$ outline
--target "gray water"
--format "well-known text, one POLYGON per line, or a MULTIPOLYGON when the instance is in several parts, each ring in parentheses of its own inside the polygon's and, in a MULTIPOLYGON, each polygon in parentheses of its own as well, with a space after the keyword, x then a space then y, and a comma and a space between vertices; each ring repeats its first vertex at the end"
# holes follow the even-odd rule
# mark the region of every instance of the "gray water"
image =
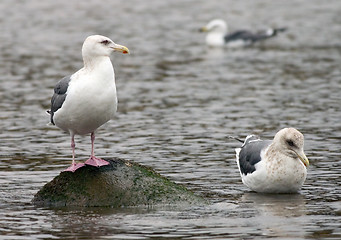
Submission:
MULTIPOLYGON (((281 239, 341 239, 341 152, 341 1, 268 0, 250 1, 191 0, 185 1, 123 1, 65 1, 16 1, 5 0, 0 2, 0 142, 0 239, 232 239, 276 238, 281 239), (30 202, 36 192, 71 163, 70 137, 57 128, 47 125, 49 118, 46 114, 55 83, 64 76, 72 73, 82 67, 81 44, 90 34, 103 34, 130 48, 131 55, 114 54, 112 59, 115 67, 119 102, 117 117, 98 130, 96 142, 96 154, 101 157, 123 157, 151 167, 176 182, 182 184, 212 202, 207 206, 192 206, 179 209, 165 208, 64 208, 58 209, 36 208, 30 202), (242 184, 235 161, 234 150, 240 144, 225 137, 231 135, 242 138, 252 132, 270 140, 278 130, 288 126, 298 128, 305 135, 305 151, 311 163, 306 182, 299 194, 287 195, 264 195, 251 192, 242 184), (232 30, 243 28, 260 29, 267 27, 288 27, 288 31, 273 39, 251 48, 232 50, 207 48, 204 44, 204 36, 196 30, 216 16, 227 20, 232 30)), ((90 136, 77 136, 76 141, 77 160, 84 161, 90 153, 90 136)))

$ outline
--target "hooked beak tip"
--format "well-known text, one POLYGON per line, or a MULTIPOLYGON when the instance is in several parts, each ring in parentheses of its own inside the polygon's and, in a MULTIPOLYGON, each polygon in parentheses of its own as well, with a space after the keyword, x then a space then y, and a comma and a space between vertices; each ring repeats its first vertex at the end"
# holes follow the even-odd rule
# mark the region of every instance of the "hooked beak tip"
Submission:
POLYGON ((113 46, 114 51, 118 51, 123 53, 124 54, 129 54, 130 52, 128 48, 122 45, 116 44, 115 44, 114 48, 113 46))
POLYGON ((297 154, 301 162, 307 167, 310 165, 308 164, 310 164, 308 159, 304 153, 302 154, 297 154))

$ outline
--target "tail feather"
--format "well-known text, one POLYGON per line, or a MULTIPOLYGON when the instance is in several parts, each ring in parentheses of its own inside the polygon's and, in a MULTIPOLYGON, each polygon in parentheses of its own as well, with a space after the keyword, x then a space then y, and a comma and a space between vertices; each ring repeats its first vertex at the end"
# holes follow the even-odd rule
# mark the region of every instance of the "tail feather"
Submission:
POLYGON ((281 28, 274 28, 273 31, 272 35, 269 37, 273 36, 275 36, 280 32, 284 32, 288 29, 285 27, 281 28))
POLYGON ((287 31, 287 28, 285 27, 281 28, 275 28, 274 30, 277 32, 283 32, 287 31))
POLYGON ((242 143, 244 143, 244 140, 242 140, 236 137, 232 136, 228 136, 228 138, 236 140, 242 143))

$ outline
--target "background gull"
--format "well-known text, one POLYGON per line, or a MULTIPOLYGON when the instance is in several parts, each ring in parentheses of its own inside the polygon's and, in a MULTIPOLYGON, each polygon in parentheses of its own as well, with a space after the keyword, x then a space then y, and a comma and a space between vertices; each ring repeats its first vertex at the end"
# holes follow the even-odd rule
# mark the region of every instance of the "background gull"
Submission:
POLYGON ((207 32, 206 39, 206 45, 214 47, 220 47, 225 46, 233 48, 234 47, 240 47, 249 46, 257 42, 271 38, 277 36, 278 32, 282 32, 286 30, 286 28, 270 28, 266 30, 262 31, 254 32, 243 30, 239 30, 228 34, 228 27, 225 21, 220 19, 214 19, 205 26, 199 29, 202 32, 207 32))

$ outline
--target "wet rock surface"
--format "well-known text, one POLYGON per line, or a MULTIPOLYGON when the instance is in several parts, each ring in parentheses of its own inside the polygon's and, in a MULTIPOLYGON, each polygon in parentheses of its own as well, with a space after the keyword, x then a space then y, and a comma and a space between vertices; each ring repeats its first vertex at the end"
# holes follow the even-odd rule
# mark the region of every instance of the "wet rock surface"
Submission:
POLYGON ((113 159, 106 159, 111 164, 99 168, 91 166, 86 166, 79 169, 75 172, 62 172, 51 181, 45 185, 34 197, 32 201, 33 205, 50 207, 71 206, 99 206, 118 207, 129 206, 152 205, 166 205, 195 204, 204 203, 204 200, 194 194, 181 185, 175 183, 160 175, 150 168, 141 165, 124 159, 115 158, 113 159))

